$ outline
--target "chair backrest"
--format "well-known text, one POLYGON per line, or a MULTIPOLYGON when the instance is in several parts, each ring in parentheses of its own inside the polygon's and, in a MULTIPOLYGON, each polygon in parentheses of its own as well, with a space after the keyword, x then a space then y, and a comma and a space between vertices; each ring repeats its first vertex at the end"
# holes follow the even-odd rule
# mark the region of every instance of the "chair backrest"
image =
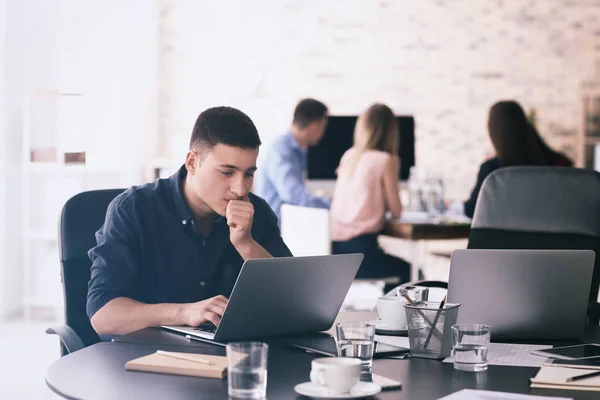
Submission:
POLYGON ((478 198, 472 223, 468 249, 590 249, 597 253, 591 285, 590 302, 595 304, 600 284, 600 173, 593 170, 558 167, 507 167, 494 171, 484 181, 478 198))
POLYGON ((325 209, 306 207, 287 204, 283 204, 280 209, 281 217, 281 232, 282 238, 294 256, 306 256, 327 255, 331 254, 330 224, 329 211, 325 209))
POLYGON ((72 197, 65 204, 60 215, 59 226, 59 239, 58 243, 65 304, 65 324, 72 328, 78 335, 86 347, 101 340, 92 327, 86 312, 88 284, 90 277, 91 261, 88 256, 88 251, 96 245, 95 233, 104 224, 108 204, 125 189, 110 189, 82 192, 72 197))

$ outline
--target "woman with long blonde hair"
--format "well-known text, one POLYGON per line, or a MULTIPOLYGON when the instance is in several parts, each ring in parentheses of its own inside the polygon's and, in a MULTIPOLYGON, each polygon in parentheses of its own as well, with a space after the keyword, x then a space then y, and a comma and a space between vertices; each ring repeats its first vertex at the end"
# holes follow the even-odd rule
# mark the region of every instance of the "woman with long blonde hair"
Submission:
POLYGON ((399 177, 400 163, 398 155, 399 145, 399 134, 397 121, 391 109, 383 104, 375 104, 370 107, 357 120, 354 135, 354 144, 343 156, 337 171, 338 177, 331 207, 331 229, 333 245, 333 253, 340 254, 361 252, 365 257, 356 278, 370 278, 399 277, 404 282, 408 281, 410 274, 410 266, 406 261, 384 253, 378 246, 377 237, 384 228, 387 211, 394 218, 400 217, 402 206, 400 199, 399 177))

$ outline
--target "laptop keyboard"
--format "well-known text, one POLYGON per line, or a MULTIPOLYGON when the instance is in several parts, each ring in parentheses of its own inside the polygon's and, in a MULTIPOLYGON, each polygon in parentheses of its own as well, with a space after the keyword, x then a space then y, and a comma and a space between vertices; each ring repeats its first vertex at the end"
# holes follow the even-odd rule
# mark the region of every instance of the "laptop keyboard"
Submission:
POLYGON ((202 324, 196 328, 193 329, 199 331, 203 332, 210 333, 214 334, 216 332, 217 328, 213 323, 209 322, 202 324))

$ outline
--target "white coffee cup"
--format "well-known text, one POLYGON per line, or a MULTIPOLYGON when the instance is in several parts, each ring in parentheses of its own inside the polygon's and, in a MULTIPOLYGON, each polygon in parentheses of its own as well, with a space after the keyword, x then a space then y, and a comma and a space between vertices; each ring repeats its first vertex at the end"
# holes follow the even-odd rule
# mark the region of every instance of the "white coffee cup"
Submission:
POLYGON ((387 327, 393 329, 405 329, 407 325, 406 313, 404 305, 408 303, 406 299, 396 296, 383 296, 378 298, 377 305, 378 312, 383 324, 387 327))
POLYGON ((347 393, 359 382, 361 370, 361 360, 357 358, 343 357, 330 357, 326 358, 319 358, 312 361, 310 377, 312 383, 325 388, 332 394, 342 394, 347 393))

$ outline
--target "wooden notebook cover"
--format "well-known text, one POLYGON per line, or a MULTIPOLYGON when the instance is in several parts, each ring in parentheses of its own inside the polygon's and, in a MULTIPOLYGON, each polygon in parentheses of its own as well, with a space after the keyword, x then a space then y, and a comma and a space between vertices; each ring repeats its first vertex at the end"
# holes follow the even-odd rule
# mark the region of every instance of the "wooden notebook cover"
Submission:
POLYGON ((222 356, 187 353, 178 353, 187 356, 196 357, 212 361, 215 365, 209 365, 187 360, 178 359, 162 355, 155 353, 129 361, 125 365, 125 369, 129 370, 170 374, 222 379, 226 376, 227 370, 227 358, 222 356))

